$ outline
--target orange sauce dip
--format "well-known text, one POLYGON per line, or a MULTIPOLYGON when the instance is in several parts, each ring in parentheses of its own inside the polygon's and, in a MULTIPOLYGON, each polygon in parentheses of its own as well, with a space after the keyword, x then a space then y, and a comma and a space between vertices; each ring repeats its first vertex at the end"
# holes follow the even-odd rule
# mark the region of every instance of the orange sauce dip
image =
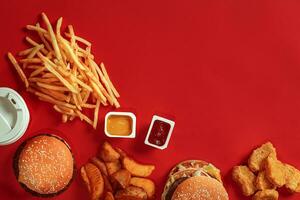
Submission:
POLYGON ((108 117, 107 122, 107 131, 112 135, 127 136, 131 134, 132 132, 132 121, 131 117, 127 116, 116 115, 112 115, 108 117))

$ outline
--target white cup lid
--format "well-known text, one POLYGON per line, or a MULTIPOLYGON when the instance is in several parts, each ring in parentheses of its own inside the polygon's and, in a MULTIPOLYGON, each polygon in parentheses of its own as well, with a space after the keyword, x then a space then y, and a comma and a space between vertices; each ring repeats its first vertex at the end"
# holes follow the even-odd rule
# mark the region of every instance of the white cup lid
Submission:
POLYGON ((0 87, 0 145, 5 145, 10 144, 18 140, 25 132, 28 126, 30 118, 28 109, 25 102, 21 96, 15 91, 9 88, 0 87))

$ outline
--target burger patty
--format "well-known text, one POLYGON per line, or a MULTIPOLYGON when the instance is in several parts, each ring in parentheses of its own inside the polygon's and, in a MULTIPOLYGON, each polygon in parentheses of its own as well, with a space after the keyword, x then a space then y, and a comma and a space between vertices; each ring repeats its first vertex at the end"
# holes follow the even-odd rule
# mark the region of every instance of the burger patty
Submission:
POLYGON ((180 184, 184 181, 190 177, 183 177, 181 178, 180 178, 175 181, 174 182, 169 188, 169 189, 165 197, 165 200, 171 200, 173 195, 173 194, 178 186, 180 184))

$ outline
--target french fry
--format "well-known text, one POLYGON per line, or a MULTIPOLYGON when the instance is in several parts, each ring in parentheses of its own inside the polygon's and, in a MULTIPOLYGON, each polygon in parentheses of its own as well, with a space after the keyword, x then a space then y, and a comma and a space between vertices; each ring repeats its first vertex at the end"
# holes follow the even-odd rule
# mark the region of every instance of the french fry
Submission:
POLYGON ((94 109, 98 106, 91 104, 82 104, 81 106, 84 108, 94 109))
POLYGON ((104 76, 108 82, 115 96, 118 98, 120 97, 119 93, 117 91, 111 81, 109 77, 105 67, 103 62, 102 64, 101 62, 100 66, 102 71, 104 75, 104 76))
POLYGON ((74 115, 74 112, 70 112, 66 111, 65 110, 60 108, 59 106, 55 105, 53 106, 54 110, 55 110, 60 113, 62 114, 69 115, 74 115))
POLYGON ((27 88, 29 87, 29 83, 26 76, 25 75, 23 71, 16 60, 13 55, 9 52, 8 55, 8 57, 10 61, 13 65, 22 81, 25 83, 25 87, 27 88))
POLYGON ((37 84, 38 86, 49 90, 64 91, 69 91, 68 88, 64 87, 57 86, 48 84, 47 83, 37 82, 37 84))
POLYGON ((100 104, 100 100, 97 100, 96 105, 95 112, 94 110, 94 115, 93 128, 96 129, 97 127, 99 112, 100 104))
POLYGON ((35 48, 34 47, 30 47, 32 48, 29 48, 19 52, 18 55, 19 56, 25 56, 29 54, 31 53, 29 52, 33 52, 31 51, 35 48))
POLYGON ((27 80, 30 82, 39 82, 46 83, 50 84, 51 83, 59 81, 58 80, 56 77, 52 78, 41 78, 31 77, 27 80))
MULTIPOLYGON (((42 45, 38 43, 34 41, 34 40, 27 36, 25 39, 29 44, 35 47, 36 46, 42 45)), ((48 51, 47 50, 43 48, 41 51, 43 54, 47 55, 48 53, 48 51)))
POLYGON ((26 59, 22 59, 18 62, 23 63, 41 63, 41 59, 37 58, 24 58, 26 59))
MULTIPOLYGON (((52 52, 53 50, 51 46, 47 40, 45 38, 43 34, 44 33, 38 32, 38 34, 41 40, 44 44, 48 51, 52 52)), ((40 24, 38 23, 37 22, 36 27, 40 27, 40 24)))
POLYGON ((83 38, 80 37, 75 35, 73 36, 70 35, 72 34, 66 33, 64 34, 69 38, 70 38, 74 37, 72 38, 86 45, 87 46, 91 46, 91 43, 83 38))
POLYGON ((78 110, 75 110, 75 112, 79 117, 80 119, 85 121, 89 124, 93 126, 93 124, 92 120, 91 120, 85 115, 78 110))
POLYGON ((75 44, 76 40, 75 42, 75 35, 74 30, 72 25, 68 25, 69 34, 70 34, 71 47, 74 48, 75 44))
POLYGON ((35 95, 43 99, 43 101, 46 101, 53 104, 64 106, 72 109, 76 109, 76 106, 72 105, 68 103, 63 102, 55 99, 52 97, 46 94, 44 94, 40 92, 34 92, 35 95))
POLYGON ((42 17, 47 27, 48 31, 50 35, 51 40, 53 48, 55 52, 56 57, 60 60, 62 59, 60 51, 55 35, 51 24, 46 14, 44 13, 42 13, 42 17))
POLYGON ((34 71, 30 74, 30 77, 33 77, 38 75, 46 69, 45 67, 40 67, 42 68, 39 68, 34 71))
POLYGON ((38 26, 31 25, 27 25, 26 27, 28 30, 35 31, 43 33, 43 34, 48 33, 46 30, 38 26))
POLYGON ((66 80, 57 72, 56 71, 55 69, 50 66, 50 64, 46 63, 45 64, 46 68, 56 76, 68 89, 74 93, 78 93, 78 91, 66 80))

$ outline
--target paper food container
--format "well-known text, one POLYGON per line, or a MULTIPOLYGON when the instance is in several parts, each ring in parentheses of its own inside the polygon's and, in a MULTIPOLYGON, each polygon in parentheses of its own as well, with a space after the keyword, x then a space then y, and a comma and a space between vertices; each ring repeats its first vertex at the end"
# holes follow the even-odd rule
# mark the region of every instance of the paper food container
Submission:
POLYGON ((0 145, 6 145, 11 144, 15 142, 20 138, 21 138, 27 129, 30 120, 30 116, 29 111, 25 102, 21 96, 15 91, 9 88, 0 87, 0 145))
POLYGON ((175 122, 171 120, 155 115, 154 115, 151 122, 147 135, 144 142, 145 144, 158 149, 163 150, 167 148, 173 131, 175 124, 175 122), (161 142, 163 143, 155 143, 156 139, 158 141, 156 142, 161 142), (152 140, 153 137, 153 142, 152 140))
POLYGON ((106 136, 110 137, 119 138, 135 138, 136 136, 136 117, 133 113, 129 112, 110 112, 106 114, 105 118, 104 131, 106 135, 106 136), (127 135, 117 134, 113 135, 115 134, 110 133, 108 126, 109 126, 109 118, 114 116, 117 117, 117 116, 122 117, 126 117, 131 120, 130 121, 131 130, 127 135))

